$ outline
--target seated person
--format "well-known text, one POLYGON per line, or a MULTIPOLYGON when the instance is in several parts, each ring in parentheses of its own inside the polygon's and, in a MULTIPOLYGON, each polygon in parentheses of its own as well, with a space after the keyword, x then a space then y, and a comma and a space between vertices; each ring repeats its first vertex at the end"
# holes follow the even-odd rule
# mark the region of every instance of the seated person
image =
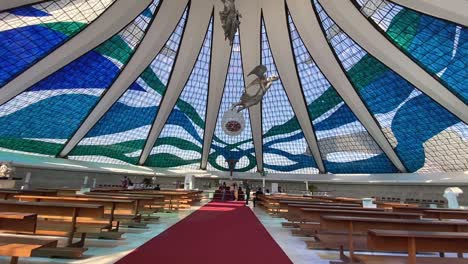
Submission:
POLYGON ((256 192, 255 195, 254 200, 253 198, 253 203, 254 207, 256 206, 256 202, 259 200, 259 196, 265 194, 261 191, 263 190, 259 187, 256 192))

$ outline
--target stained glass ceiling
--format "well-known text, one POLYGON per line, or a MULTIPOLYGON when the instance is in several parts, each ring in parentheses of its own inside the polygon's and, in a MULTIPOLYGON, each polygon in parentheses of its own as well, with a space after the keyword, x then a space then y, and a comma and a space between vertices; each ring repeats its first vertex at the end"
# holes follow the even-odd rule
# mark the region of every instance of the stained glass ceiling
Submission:
POLYGON ((457 11, 436 3, 428 4, 419 10, 383 0, 344 0, 342 5, 323 0, 288 0, 282 1, 236 0, 236 7, 242 16, 232 44, 225 40, 219 12, 225 9, 221 0, 199 1, 177 0, 144 0, 133 6, 133 12, 122 12, 130 2, 123 0, 57 0, 22 6, 0 6, 0 101, 0 152, 43 156, 90 162, 145 166, 153 168, 204 169, 211 171, 261 172, 291 174, 339 173, 343 174, 415 172, 419 173, 468 171, 468 22, 468 15, 448 17, 444 14, 457 11), (268 90, 259 106, 241 111, 238 115, 230 111, 254 77, 248 74, 259 63, 267 67, 266 75, 279 77, 268 90), (208 109, 217 111, 214 129, 206 125, 208 109), (98 44, 89 39, 90 32, 100 32, 98 44), (256 41, 242 39, 251 32, 257 32, 256 41), (295 66, 285 73, 282 63, 295 66), (79 56, 60 56, 58 50, 79 56), (281 34, 281 49, 277 48, 278 34, 281 34), (292 77, 301 88, 292 87, 292 77), (245 57, 254 54, 258 59, 245 57), (231 168, 229 160, 236 162, 231 168))

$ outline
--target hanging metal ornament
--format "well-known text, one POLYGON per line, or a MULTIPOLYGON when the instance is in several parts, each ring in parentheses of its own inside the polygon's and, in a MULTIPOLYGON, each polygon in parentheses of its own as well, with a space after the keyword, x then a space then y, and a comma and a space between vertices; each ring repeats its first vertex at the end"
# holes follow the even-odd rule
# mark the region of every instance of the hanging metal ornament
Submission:
POLYGON ((225 39, 229 39, 231 47, 233 45, 234 37, 240 24, 240 20, 238 20, 242 17, 241 15, 238 11, 235 6, 235 0, 220 0, 224 3, 224 7, 223 11, 219 12, 220 18, 225 35, 225 39))
POLYGON ((237 136, 241 134, 245 128, 245 120, 243 114, 244 113, 238 113, 237 111, 233 110, 229 110, 225 112, 221 121, 222 126, 223 130, 227 135, 232 136, 237 136))
POLYGON ((267 67, 263 65, 257 65, 247 76, 254 75, 258 76, 245 88, 243 93, 240 98, 240 101, 234 104, 231 108, 231 110, 236 110, 238 113, 247 108, 249 108, 261 102, 264 96, 269 89, 275 81, 279 80, 279 77, 274 75, 267 77, 266 73, 267 71, 267 67))

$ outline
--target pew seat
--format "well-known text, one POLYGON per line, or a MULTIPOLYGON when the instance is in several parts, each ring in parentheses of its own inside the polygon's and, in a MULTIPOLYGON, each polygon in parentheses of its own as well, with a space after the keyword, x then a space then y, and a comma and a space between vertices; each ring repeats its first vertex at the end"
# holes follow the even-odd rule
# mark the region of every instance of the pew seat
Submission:
POLYGON ((11 258, 10 264, 14 264, 18 263, 18 257, 29 257, 33 256, 34 252, 35 251, 45 247, 49 247, 54 248, 57 246, 58 241, 56 240, 35 239, 31 238, 13 237, 0 237, 0 256, 10 256, 11 258))
MULTIPOLYGON (((339 216, 334 216, 322 215, 320 223, 320 229, 317 230, 316 226, 307 231, 310 232, 315 231, 315 235, 324 246, 335 245, 336 249, 347 244, 349 250, 351 253, 355 250, 354 243, 355 239, 361 239, 367 235, 368 230, 373 229, 396 230, 435 232, 468 232, 468 222, 464 221, 450 221, 428 220, 402 219, 392 219, 361 217, 339 216), (332 234, 333 235, 321 235, 324 234, 332 234)), ((362 250, 366 250, 367 245, 363 245, 362 250)))
POLYGON ((5 212, 0 212, 0 232, 13 232, 25 234, 34 234, 36 230, 37 214, 31 213, 6 212, 5 212))
MULTIPOLYGON (((394 256, 372 255, 357 254, 353 256, 355 256, 355 260, 359 261, 359 263, 366 264, 408 264, 408 259, 404 256, 394 256)), ((427 257, 417 257, 415 263, 418 264, 468 264, 468 259, 449 258, 427 257)))
MULTIPOLYGON (((454 252, 459 253, 459 257, 463 257, 462 253, 468 251, 468 233, 460 232, 440 232, 418 231, 386 230, 369 230, 367 237, 367 245, 369 250, 390 251, 399 251, 408 252, 408 256, 405 263, 414 264, 418 263, 416 252, 454 252)), ((433 262, 436 263, 468 263, 468 260, 463 259, 456 262, 452 262, 452 260, 447 258, 439 258, 445 262, 433 262)), ((375 259, 374 260, 367 258, 368 262, 362 261, 364 263, 375 263, 375 259)), ((420 263, 428 263, 425 258, 420 258, 420 263)), ((379 259, 384 259, 388 256, 380 256, 379 259)), ((356 255, 353 255, 353 259, 357 259, 356 255)), ((386 263, 390 263, 390 259, 388 259, 386 263)))

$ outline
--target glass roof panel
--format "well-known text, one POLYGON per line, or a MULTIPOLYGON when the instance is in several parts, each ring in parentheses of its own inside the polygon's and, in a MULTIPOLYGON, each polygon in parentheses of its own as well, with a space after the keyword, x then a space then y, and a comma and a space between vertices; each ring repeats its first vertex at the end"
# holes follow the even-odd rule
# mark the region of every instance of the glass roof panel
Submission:
POLYGON ((188 81, 168 119, 147 160, 145 165, 153 167, 176 168, 174 167, 196 169, 200 168, 201 154, 203 143, 203 133, 204 135, 206 104, 207 100, 212 39, 212 20, 211 20, 206 34, 204 42, 188 81))
POLYGON ((62 0, 55 1, 47 1, 33 5, 13 9, 0 13, 0 87, 41 59, 79 32, 106 10, 115 0, 90 0, 86 1, 62 0))
POLYGON ((239 33, 238 32, 235 36, 232 48, 228 72, 225 83, 223 97, 220 107, 209 158, 208 170, 216 170, 229 171, 229 167, 225 160, 232 159, 238 160, 234 170, 236 172, 256 172, 256 161, 248 110, 241 111, 245 121, 245 128, 238 136, 230 136, 223 131, 222 124, 222 119, 225 113, 231 108, 234 103, 238 102, 243 92, 245 86, 243 72, 242 58, 239 33))
MULTIPOLYGON (((98 101, 102 93, 111 85, 133 53, 142 38, 151 19, 141 14, 131 23, 120 32, 91 51, 69 64, 14 98, 0 107, 0 147, 9 149, 55 156, 57 155, 65 143, 73 134, 90 111, 98 101)), ((156 5, 157 1, 152 5, 156 5)))
MULTIPOLYGON (((264 166, 266 172, 309 173, 307 174, 318 173, 315 162, 312 157, 308 154, 308 145, 291 106, 280 79, 273 84, 264 97, 262 103, 263 138, 264 166)), ((266 66, 268 70, 266 74, 270 76, 274 75, 279 76, 270 47, 267 34, 262 20, 262 36, 261 40, 262 50, 262 64, 266 66)))
POLYGON ((340 96, 330 84, 311 57, 300 37, 290 16, 289 21, 291 35, 296 62, 302 86, 310 114, 313 119, 313 123, 321 154, 328 172, 335 173, 384 173, 397 172, 397 170, 353 113, 349 107, 345 104, 340 96))
MULTIPOLYGON (((338 57, 347 70, 347 75, 358 91, 371 112, 379 123, 388 140, 393 146, 407 169, 411 172, 435 172, 466 171, 468 167, 468 126, 426 95, 365 51, 342 31, 337 34, 328 38, 338 57)), ((316 1, 316 7, 321 19, 325 32, 330 32, 329 28, 338 27, 316 1)))
POLYGON ((187 12, 184 13, 177 26, 163 48, 158 55, 133 84, 113 106, 71 153, 69 158, 90 161, 110 163, 124 163, 137 164, 153 121, 156 115, 162 97, 165 93, 168 82, 175 60, 179 47, 185 25, 187 12))
POLYGON ((420 65, 435 77, 440 79, 448 88, 462 99, 466 103, 468 103, 468 62, 468 28, 403 7, 388 1, 364 0, 356 0, 361 7, 361 12, 372 20, 396 46, 401 49, 420 65))

